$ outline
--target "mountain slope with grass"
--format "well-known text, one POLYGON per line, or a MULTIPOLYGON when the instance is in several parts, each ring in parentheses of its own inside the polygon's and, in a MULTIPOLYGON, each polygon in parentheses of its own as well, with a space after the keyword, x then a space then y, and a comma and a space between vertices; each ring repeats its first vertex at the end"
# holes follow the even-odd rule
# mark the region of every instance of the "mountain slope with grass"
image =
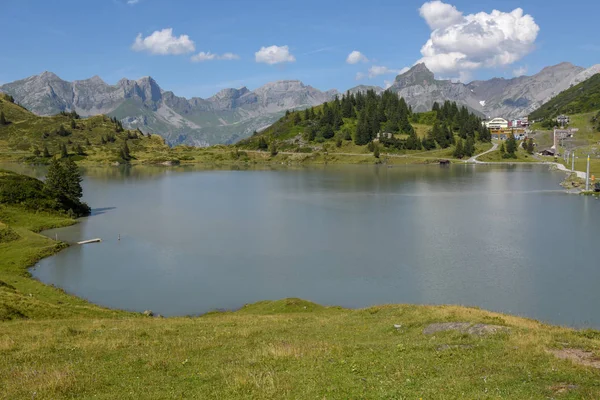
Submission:
POLYGON ((600 74, 595 74, 590 78, 566 90, 530 114, 530 118, 537 121, 542 120, 546 120, 554 118, 561 114, 571 115, 591 112, 600 110, 600 74))
POLYGON ((126 163, 132 161, 162 162, 170 160, 170 149, 159 135, 146 135, 137 130, 126 130, 119 121, 102 115, 83 119, 75 113, 61 113, 55 116, 43 117, 35 115, 16 103, 11 96, 0 94, 0 156, 4 159, 19 161, 41 163, 49 163, 51 159, 59 157, 68 157, 76 161, 87 161, 101 163, 126 163))
POLYGON ((373 89, 366 92, 347 93, 331 102, 302 111, 290 112, 270 127, 237 144, 239 148, 268 151, 274 156, 279 151, 298 153, 326 152, 328 154, 371 154, 378 160, 382 154, 411 156, 418 152, 425 158, 461 158, 474 156, 477 143, 489 143, 491 139, 490 132, 483 126, 479 117, 469 112, 467 108, 448 101, 442 104, 434 103, 432 111, 421 113, 414 113, 404 100, 390 90, 377 95, 373 89))

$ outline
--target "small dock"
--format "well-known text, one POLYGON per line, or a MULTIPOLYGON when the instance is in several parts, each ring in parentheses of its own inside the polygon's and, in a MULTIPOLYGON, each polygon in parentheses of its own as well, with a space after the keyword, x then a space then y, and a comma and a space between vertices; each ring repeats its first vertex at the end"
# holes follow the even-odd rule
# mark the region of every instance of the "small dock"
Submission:
POLYGON ((103 242, 102 241, 100 238, 97 238, 95 239, 88 240, 77 242, 78 245, 82 245, 87 244, 103 242))

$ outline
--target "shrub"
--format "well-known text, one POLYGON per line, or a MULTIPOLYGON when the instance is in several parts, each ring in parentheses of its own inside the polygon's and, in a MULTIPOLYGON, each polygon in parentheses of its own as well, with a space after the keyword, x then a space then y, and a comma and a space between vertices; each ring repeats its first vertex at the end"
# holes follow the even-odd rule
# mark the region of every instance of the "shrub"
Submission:
POLYGON ((1 227, 0 225, 0 243, 7 243, 16 240, 18 240, 20 237, 14 230, 7 226, 5 227, 1 227))

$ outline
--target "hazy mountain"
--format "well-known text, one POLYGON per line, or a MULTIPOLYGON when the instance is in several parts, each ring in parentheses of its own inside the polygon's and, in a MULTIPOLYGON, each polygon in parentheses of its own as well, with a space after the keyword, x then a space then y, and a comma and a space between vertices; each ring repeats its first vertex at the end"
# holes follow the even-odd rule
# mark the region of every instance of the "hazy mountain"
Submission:
POLYGON ((122 79, 115 85, 108 85, 98 77, 68 83, 49 71, 38 75, 0 86, 0 91, 13 95, 16 101, 38 115, 52 115, 64 111, 74 111, 83 116, 106 114, 120 118, 128 128, 139 128, 146 132, 159 133, 171 143, 184 143, 202 145, 233 142, 250 135, 253 131, 267 127, 281 117, 286 110, 303 108, 320 104, 333 99, 337 91, 322 92, 299 81, 280 81, 267 84, 253 91, 244 87, 240 89, 225 89, 208 99, 179 97, 169 91, 165 91, 150 77, 133 80, 122 79))
POLYGON ((600 64, 587 69, 567 63, 562 63, 555 66, 545 68, 537 74, 530 76, 524 76, 511 79, 496 78, 485 81, 474 81, 468 84, 456 83, 445 80, 436 80, 432 72, 423 64, 415 65, 412 69, 397 77, 390 89, 398 93, 412 106, 414 111, 423 111, 430 110, 434 102, 442 102, 446 100, 456 101, 485 116, 496 117, 514 118, 527 115, 558 94, 572 86, 587 79, 600 69, 600 64))

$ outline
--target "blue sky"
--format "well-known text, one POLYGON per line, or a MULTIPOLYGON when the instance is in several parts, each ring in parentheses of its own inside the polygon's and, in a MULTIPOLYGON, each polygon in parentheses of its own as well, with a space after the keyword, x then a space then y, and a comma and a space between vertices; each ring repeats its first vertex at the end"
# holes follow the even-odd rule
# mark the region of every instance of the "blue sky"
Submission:
POLYGON ((567 61, 586 67, 600 62, 600 35, 592 34, 600 12, 600 2, 574 0, 567 3, 554 0, 502 1, 450 1, 446 3, 405 0, 344 1, 220 0, 4 0, 0 6, 3 35, 0 56, 0 82, 5 83, 49 70, 68 80, 83 79, 97 75, 112 84, 124 77, 132 79, 150 75, 166 90, 172 90, 178 95, 208 97, 223 88, 247 86, 252 89, 270 81, 282 79, 297 79, 323 90, 334 88, 344 90, 359 84, 385 85, 398 72, 423 58, 438 77, 468 80, 536 73, 545 66, 567 61), (349 59, 351 51, 360 51, 349 59), (431 38, 430 47, 422 49, 431 38), (523 13, 512 11, 522 7, 523 13))

